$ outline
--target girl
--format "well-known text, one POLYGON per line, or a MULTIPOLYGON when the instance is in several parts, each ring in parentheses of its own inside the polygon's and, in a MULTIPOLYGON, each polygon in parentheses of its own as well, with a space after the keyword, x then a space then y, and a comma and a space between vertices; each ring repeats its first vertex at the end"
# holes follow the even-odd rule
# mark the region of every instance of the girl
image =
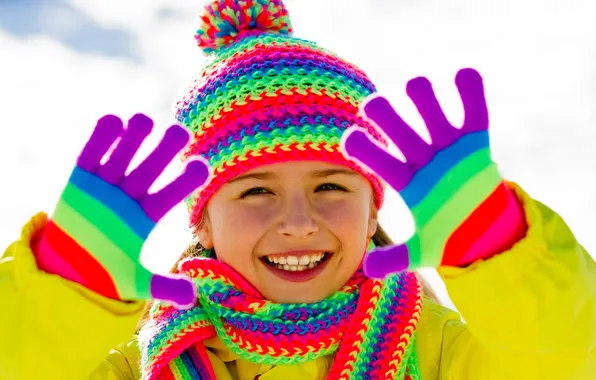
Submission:
POLYGON ((489 151, 487 110, 480 75, 466 68, 455 77, 465 111, 465 123, 459 130, 448 123, 425 77, 410 81, 407 90, 425 122, 433 141, 428 145, 392 109, 361 70, 314 43, 294 38, 286 10, 280 0, 215 0, 205 7, 196 39, 210 61, 176 105, 176 117, 192 135, 191 142, 183 126, 171 126, 154 152, 127 176, 126 169, 153 123, 141 113, 129 120, 126 128, 116 116, 102 117, 80 157, 51 218, 39 213, 23 229, 21 238, 7 249, 0 264, 1 317, 0 378, 5 379, 422 379, 588 379, 596 377, 596 266, 558 215, 500 177, 489 151), (183 256, 170 277, 150 273, 138 262, 142 245, 163 214, 186 197, 197 241, 183 256), (403 245, 392 245, 376 221, 382 206, 385 182, 399 192, 413 213, 417 233, 403 245), (467 323, 423 293, 424 288, 413 270, 436 266, 467 323), (182 175, 156 194, 147 191, 171 159, 180 151, 189 163, 182 175), (397 145, 406 157, 405 164, 386 151, 389 141, 397 145), (115 144, 105 164, 99 163, 115 144))

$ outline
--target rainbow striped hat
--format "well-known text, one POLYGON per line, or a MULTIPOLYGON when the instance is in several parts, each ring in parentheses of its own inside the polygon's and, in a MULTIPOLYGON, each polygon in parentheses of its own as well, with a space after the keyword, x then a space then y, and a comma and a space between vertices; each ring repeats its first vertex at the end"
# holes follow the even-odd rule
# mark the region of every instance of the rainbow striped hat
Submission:
POLYGON ((348 166, 370 180, 374 193, 376 206, 380 208, 383 202, 384 190, 382 180, 370 170, 344 158, 339 149, 342 133, 351 126, 357 125, 365 129, 382 145, 387 146, 386 139, 359 112, 360 103, 377 89, 361 69, 314 43, 294 37, 287 10, 281 0, 215 0, 206 5, 198 18, 200 25, 195 35, 198 45, 208 57, 206 65, 175 104, 175 118, 190 130, 193 139, 181 158, 185 160, 200 156, 210 163, 212 174, 207 185, 187 199, 191 225, 196 225, 209 199, 224 183, 238 175, 259 166, 280 162, 302 160, 315 160, 348 166))

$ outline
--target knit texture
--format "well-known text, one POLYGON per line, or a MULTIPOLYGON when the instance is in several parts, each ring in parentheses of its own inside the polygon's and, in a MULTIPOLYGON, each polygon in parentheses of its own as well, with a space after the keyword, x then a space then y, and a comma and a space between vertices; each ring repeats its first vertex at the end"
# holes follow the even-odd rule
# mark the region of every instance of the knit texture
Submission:
POLYGON ((339 150, 341 136, 348 127, 357 125, 365 129, 383 146, 387 146, 386 140, 375 128, 359 114, 359 104, 376 89, 364 72, 354 65, 312 42, 293 37, 288 14, 281 1, 211 1, 199 17, 201 24, 195 36, 199 45, 208 56, 205 66, 184 92, 175 106, 175 118, 188 128, 193 136, 191 143, 183 155, 183 160, 202 155, 213 169, 210 184, 187 199, 191 225, 196 225, 209 198, 228 180, 253 168, 279 162, 302 160, 316 160, 350 167, 365 176, 370 182, 374 191, 376 205, 380 208, 383 201, 383 185, 381 179, 367 168, 346 159, 339 150))
POLYGON ((389 276, 382 281, 367 278, 360 268, 348 283, 329 298, 314 304, 277 304, 263 299, 259 292, 230 267, 214 259, 194 258, 181 263, 180 270, 191 277, 198 291, 200 305, 190 310, 179 310, 165 303, 157 303, 152 307, 150 319, 141 332, 139 338, 142 351, 142 379, 215 379, 210 363, 207 358, 203 341, 216 336, 234 353, 243 359, 257 363, 276 365, 298 364, 335 353, 336 357, 329 374, 328 379, 396 379, 419 379, 415 345, 415 332, 422 305, 422 288, 415 274, 408 272, 389 276))

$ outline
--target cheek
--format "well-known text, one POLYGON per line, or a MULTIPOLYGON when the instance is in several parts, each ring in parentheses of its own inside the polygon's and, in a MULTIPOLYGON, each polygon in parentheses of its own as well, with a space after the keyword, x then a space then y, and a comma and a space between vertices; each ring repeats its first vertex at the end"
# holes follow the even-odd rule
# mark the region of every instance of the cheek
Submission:
POLYGON ((342 204, 331 205, 320 209, 320 215, 324 218, 326 226, 334 237, 339 240, 340 246, 340 254, 335 276, 338 283, 345 283, 353 274, 362 260, 365 249, 368 230, 368 215, 370 207, 367 200, 353 199, 342 204))
POLYGON ((219 259, 232 265, 238 267, 234 263, 244 262, 252 260, 252 254, 257 243, 266 232, 269 225, 270 215, 272 213, 265 208, 262 208, 236 206, 224 209, 219 208, 215 218, 212 219, 212 223, 214 242, 219 259))
POLYGON ((360 241, 360 236, 366 236, 367 230, 368 206, 367 202, 357 198, 346 198, 344 200, 322 204, 318 207, 318 213, 325 222, 326 226, 342 241, 342 245, 352 245, 360 241))

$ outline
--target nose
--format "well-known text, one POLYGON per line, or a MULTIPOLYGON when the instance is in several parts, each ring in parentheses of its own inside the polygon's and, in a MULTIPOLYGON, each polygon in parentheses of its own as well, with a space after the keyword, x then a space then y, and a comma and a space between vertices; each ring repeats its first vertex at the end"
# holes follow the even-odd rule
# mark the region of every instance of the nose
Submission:
POLYGON ((313 217, 313 210, 307 198, 303 195, 296 195, 285 204, 281 213, 281 218, 278 227, 278 233, 283 236, 301 238, 316 234, 319 229, 317 224, 313 217))

